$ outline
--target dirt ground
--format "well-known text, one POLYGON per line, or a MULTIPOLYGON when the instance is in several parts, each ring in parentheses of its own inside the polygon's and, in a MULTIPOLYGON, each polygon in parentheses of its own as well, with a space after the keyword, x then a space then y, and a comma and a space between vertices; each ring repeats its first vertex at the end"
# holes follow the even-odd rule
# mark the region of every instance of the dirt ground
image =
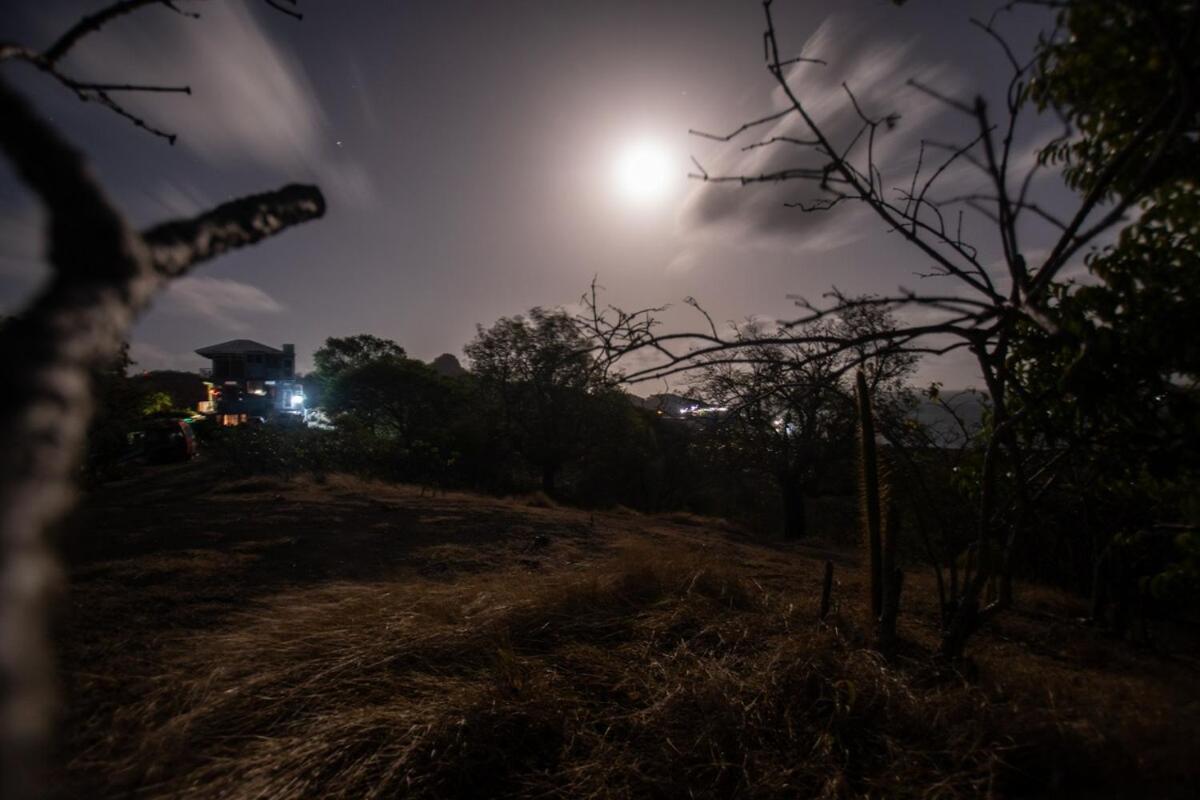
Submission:
POLYGON ((1184 648, 1165 653, 1106 639, 1082 623, 1083 606, 1054 590, 1026 589, 1016 609, 979 637, 966 670, 920 689, 937 633, 931 581, 915 569, 906 586, 901 667, 862 660, 857 558, 821 545, 760 542, 717 519, 561 508, 542 497, 495 498, 348 479, 227 479, 213 463, 151 469, 91 494, 62 536, 67 581, 57 630, 64 710, 52 780, 63 797, 566 796, 1128 796, 1192 796, 1198 785, 1194 733, 1200 723, 1200 661, 1184 648), (805 646, 843 654, 790 687, 754 683, 784 662, 804 661, 805 646), (826 558, 836 563, 835 612, 826 625, 816 623, 820 578, 826 558), (786 704, 805 692, 817 693, 797 714, 759 716, 754 704, 786 704), (736 720, 690 736, 736 706, 736 720), (974 713, 996 722, 972 734, 974 713), (1107 781, 1083 791, 1089 771, 1107 781), (1046 740, 1063 751, 1030 754, 1046 740), (827 677, 827 689, 813 689, 814 673, 827 677), (461 731, 479 725, 470 748, 461 731), (718 746, 734 727, 742 738, 718 746), (807 752, 828 737, 820 758, 807 752))

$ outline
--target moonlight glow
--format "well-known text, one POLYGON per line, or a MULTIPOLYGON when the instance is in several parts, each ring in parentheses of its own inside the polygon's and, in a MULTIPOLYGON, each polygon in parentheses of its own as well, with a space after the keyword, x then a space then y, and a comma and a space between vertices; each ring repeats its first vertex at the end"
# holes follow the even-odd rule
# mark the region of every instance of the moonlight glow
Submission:
POLYGON ((669 151, 657 142, 644 140, 629 144, 619 153, 615 163, 615 179, 617 191, 625 200, 639 204, 648 204, 665 197, 675 177, 673 160, 669 151))

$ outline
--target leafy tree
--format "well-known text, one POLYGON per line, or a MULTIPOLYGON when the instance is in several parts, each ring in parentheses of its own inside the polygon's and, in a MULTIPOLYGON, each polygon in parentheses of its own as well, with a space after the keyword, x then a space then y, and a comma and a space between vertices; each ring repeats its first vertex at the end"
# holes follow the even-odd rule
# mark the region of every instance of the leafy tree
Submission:
POLYGON ((585 452, 580 460, 573 497, 578 502, 594 506, 609 506, 617 504, 645 510, 652 507, 661 477, 658 440, 649 417, 645 411, 634 406, 625 392, 613 387, 606 387, 582 398, 590 416, 585 452))
POLYGON ((1200 2, 1118 1, 1107 3, 1064 3, 1056 16, 1064 34, 1042 44, 1030 95, 1043 109, 1054 107, 1079 133, 1052 143, 1041 152, 1042 163, 1061 165, 1067 183, 1085 195, 1121 207, 1137 206, 1138 214, 1111 244, 1093 248, 1086 258, 1088 280, 1054 286, 1048 307, 1057 329, 1027 328, 1014 351, 1012 369, 1025 386, 1016 407, 1026 439, 1057 454, 1063 466, 1055 472, 1065 497, 1087 497, 1086 503, 1069 503, 1091 539, 1088 549, 1097 566, 1089 575, 1097 616, 1109 602, 1125 603, 1136 582, 1113 586, 1114 563, 1141 564, 1147 579, 1160 572, 1177 585, 1193 552, 1200 548, 1195 504, 1200 448, 1200 227, 1200 109, 1198 103, 1200 2), (1172 557, 1159 545, 1172 537, 1178 540, 1172 557))
POLYGON ((708 401, 729 411, 714 432, 728 455, 777 485, 783 509, 783 530, 787 538, 800 538, 807 534, 805 500, 845 457, 854 435, 854 409, 847 375, 855 365, 864 364, 878 411, 893 425, 913 403, 904 381, 914 368, 916 357, 880 346, 877 341, 862 341, 860 350, 829 351, 819 342, 837 338, 862 340, 865 334, 896 326, 891 314, 880 307, 862 304, 837 320, 823 320, 809 325, 803 333, 810 340, 802 342, 780 326, 745 325, 736 332, 740 346, 735 364, 724 355, 702 370, 695 384, 708 401))
POLYGON ((1195 186, 1200 175, 1200 31, 1200 4, 1192 0, 1110 0, 1106 2, 1071 1, 1056 4, 1060 36, 1044 39, 1037 51, 1038 70, 1030 84, 1030 96, 1043 110, 1051 106, 1076 128, 1077 135, 1057 140, 1042 151, 1043 162, 1061 165, 1068 184, 1081 191, 1137 199, 1150 196, 1157 205, 1175 186, 1195 186))
POLYGON ((495 413, 494 424, 512 448, 540 471, 542 488, 551 495, 557 491, 557 479, 564 466, 583 455, 594 443, 596 429, 592 399, 607 386, 590 350, 589 342, 572 317, 564 312, 534 307, 525 315, 501 318, 488 329, 478 326, 476 338, 464 348, 485 399, 495 413))
POLYGON ((385 356, 346 368, 337 375, 330 388, 326 406, 329 411, 352 413, 369 422, 381 433, 405 442, 437 425, 445 397, 449 392, 448 383, 422 362, 401 357, 385 356))
POLYGON ((195 373, 171 370, 158 370, 135 375, 131 378, 144 393, 163 393, 169 396, 170 404, 167 408, 183 409, 194 408, 199 403, 208 399, 207 391, 203 379, 195 373))
POLYGON ((143 397, 141 403, 141 412, 143 416, 150 416, 163 413, 168 412, 175 407, 171 395, 165 392, 153 392, 143 397))
MULTIPOLYGON (((1165 0, 1118 0, 1107 3, 1064 3, 1056 19, 1065 34, 1043 44, 1038 53, 1039 70, 1031 85, 1031 95, 1042 109, 1052 107, 1078 129, 1078 135, 1053 142, 1041 152, 1042 162, 1061 165, 1067 183, 1081 192, 1124 205, 1139 204, 1138 217, 1122 229, 1116 242, 1090 251, 1086 264, 1093 279, 1081 286, 1060 285, 1053 298, 1060 336, 1036 337, 1047 361, 1065 367, 1060 387, 1109 426, 1115 413, 1128 415, 1127 423, 1148 432, 1162 427, 1154 420, 1194 418, 1200 359, 1196 322, 1200 317, 1200 96, 1200 3, 1165 0)), ((1174 439, 1178 450, 1194 450, 1195 437, 1175 438, 1185 430, 1171 430, 1162 440, 1174 439)))
POLYGON ((394 341, 369 334, 359 334, 347 337, 330 337, 326 339, 325 344, 314 353, 315 370, 324 381, 330 381, 346 370, 383 358, 404 358, 406 354, 404 349, 394 341))
POLYGON ((460 457, 459 442, 470 393, 464 378, 447 378, 420 361, 406 358, 402 347, 392 341, 365 334, 344 338, 329 338, 316 355, 322 406, 335 417, 340 434, 360 442, 358 448, 373 469, 394 477, 439 484, 449 481, 460 457))

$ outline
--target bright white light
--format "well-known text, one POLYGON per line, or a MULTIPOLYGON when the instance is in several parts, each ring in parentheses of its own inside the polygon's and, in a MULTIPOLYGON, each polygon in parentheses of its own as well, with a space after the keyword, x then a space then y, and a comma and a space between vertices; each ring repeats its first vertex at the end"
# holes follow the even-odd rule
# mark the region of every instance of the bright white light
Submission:
POLYGON ((667 192, 676 176, 676 166, 670 152, 659 143, 642 139, 629 145, 619 153, 615 166, 616 188, 625 199, 641 204, 649 203, 659 199, 667 192))
POLYGON ((298 407, 302 405, 304 401, 304 396, 301 394, 292 394, 290 397, 290 405, 293 407, 298 407))

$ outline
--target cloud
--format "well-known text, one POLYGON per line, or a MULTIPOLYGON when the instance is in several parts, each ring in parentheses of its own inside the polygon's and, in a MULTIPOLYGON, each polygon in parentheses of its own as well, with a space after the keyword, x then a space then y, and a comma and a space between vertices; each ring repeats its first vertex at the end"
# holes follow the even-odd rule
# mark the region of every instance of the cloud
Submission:
POLYGON ((150 202, 153 213, 158 217, 164 212, 172 218, 195 216, 209 209, 215 205, 204 192, 189 182, 175 178, 161 180, 156 186, 145 189, 145 197, 150 202))
POLYGON ((90 37, 71 56, 71 72, 97 79, 191 86, 191 95, 131 93, 120 98, 130 110, 149 121, 179 134, 178 143, 216 166, 262 165, 297 178, 312 176, 329 192, 359 203, 371 198, 369 174, 341 150, 302 63, 291 53, 271 40, 245 2, 230 1, 199 6, 200 19, 187 19, 165 9, 149 9, 105 28, 104 36, 90 37))
POLYGON ((245 331, 250 327, 238 317, 244 315, 280 313, 284 308, 279 302, 258 288, 235 280, 209 277, 184 277, 169 284, 164 298, 179 312, 203 318, 218 326, 234 332, 245 331))
POLYGON ((176 354, 148 342, 135 340, 130 343, 129 350, 129 356, 131 363, 129 373, 138 373, 157 370, 180 369, 194 369, 196 359, 200 358, 194 355, 189 358, 186 354, 176 354))
POLYGON ((668 274, 679 275, 688 273, 694 270, 698 265, 701 255, 697 248, 690 247, 682 250, 673 257, 666 265, 666 270, 668 274))
MULTIPOLYGON (((873 146, 875 163, 883 170, 883 185, 888 188, 907 183, 916 160, 920 137, 929 135, 929 124, 945 110, 945 105, 908 85, 911 77, 952 95, 964 84, 958 72, 946 64, 923 61, 913 41, 896 41, 861 30, 836 17, 827 18, 800 50, 806 57, 824 59, 829 66, 803 63, 792 66, 788 82, 836 149, 846 148, 863 126, 842 83, 849 87, 863 111, 874 118, 897 112, 900 116, 894 129, 879 128, 873 146)), ((823 196, 815 182, 795 180, 751 185, 697 183, 684 201, 679 221, 684 236, 763 244, 796 252, 825 252, 846 246, 882 228, 865 207, 842 204, 830 212, 807 213, 784 204, 809 203, 823 196)), ((822 167, 824 162, 810 149, 782 143, 745 150, 744 145, 777 137, 813 138, 798 116, 792 114, 770 125, 746 133, 701 160, 710 175, 764 175, 791 168, 822 167)), ((789 100, 778 85, 770 93, 768 109, 786 109, 789 100)), ((867 139, 862 138, 853 152, 865 172, 867 139)))
POLYGON ((182 353, 170 351, 158 346, 142 340, 135 340, 130 343, 129 355, 133 364, 130 371, 136 373, 158 370, 172 370, 195 371, 209 365, 209 361, 191 351, 182 353))

